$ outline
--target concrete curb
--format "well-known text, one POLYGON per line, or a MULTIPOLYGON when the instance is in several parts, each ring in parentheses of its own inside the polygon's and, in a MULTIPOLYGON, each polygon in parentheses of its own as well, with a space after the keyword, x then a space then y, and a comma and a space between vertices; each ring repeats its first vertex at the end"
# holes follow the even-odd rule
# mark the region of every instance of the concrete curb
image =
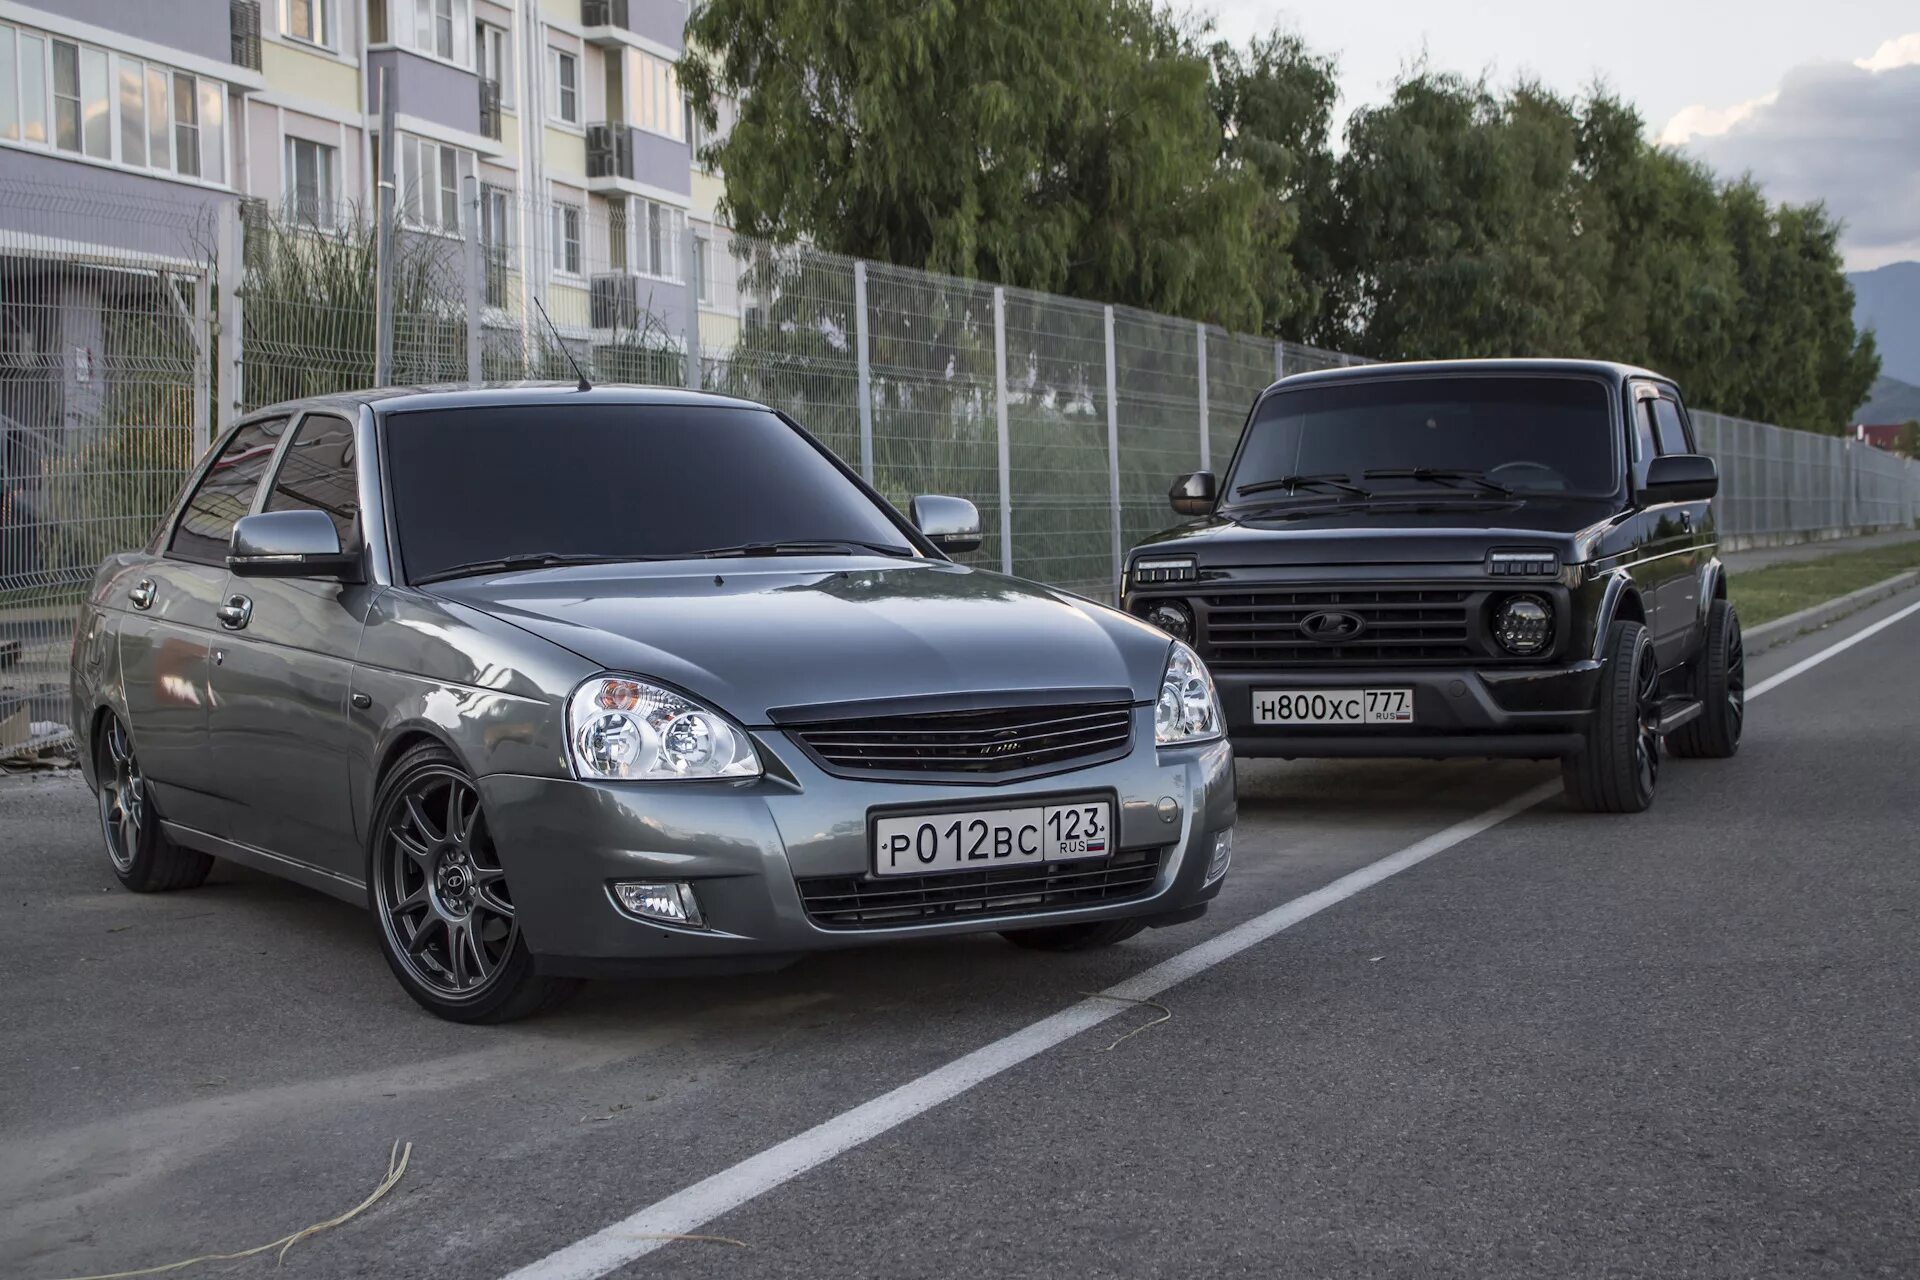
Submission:
POLYGON ((1920 584, 1920 569, 1896 575, 1880 582, 1742 632, 1748 655, 1759 653, 1826 625, 1888 597, 1920 584))

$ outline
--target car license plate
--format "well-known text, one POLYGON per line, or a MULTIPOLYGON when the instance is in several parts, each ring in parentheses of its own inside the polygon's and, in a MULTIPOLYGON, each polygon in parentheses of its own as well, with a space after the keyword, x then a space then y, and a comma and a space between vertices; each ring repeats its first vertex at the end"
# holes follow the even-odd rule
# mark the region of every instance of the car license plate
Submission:
POLYGON ((874 821, 874 871, 879 876, 909 875, 1103 857, 1112 852, 1111 809, 1107 801, 1083 801, 1078 803, 912 815, 883 816, 874 821))
POLYGON ((1253 722, 1257 725, 1411 724, 1414 720, 1411 688, 1377 689, 1255 690, 1252 695, 1253 722))

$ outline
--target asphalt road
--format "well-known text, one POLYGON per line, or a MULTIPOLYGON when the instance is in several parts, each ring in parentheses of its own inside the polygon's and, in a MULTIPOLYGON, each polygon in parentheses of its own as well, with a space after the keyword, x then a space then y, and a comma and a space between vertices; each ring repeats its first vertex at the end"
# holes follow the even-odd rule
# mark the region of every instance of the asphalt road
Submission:
MULTIPOLYGON (((613 1273, 636 1276, 1913 1276, 1920 1273, 1920 879, 1913 768, 1920 739, 1920 613, 1785 682, 1753 706, 1744 748, 1733 762, 1668 761, 1654 811, 1631 819, 1575 815, 1551 798, 1240 952, 1156 997, 1174 1016, 1112 1046, 1159 1011, 1133 1006, 691 1230, 728 1240, 674 1241, 613 1273)), ((303 890, 224 866, 202 891, 136 898, 112 884, 84 790, 73 777, 0 779, 0 1275, 26 1280, 119 1271, 256 1245, 352 1208, 375 1186, 396 1138, 414 1144, 406 1177, 360 1218, 295 1245, 280 1271, 291 1277, 497 1276, 537 1260, 841 1113, 1554 777, 1530 764, 1328 762, 1243 764, 1238 861, 1227 891, 1207 919, 1091 955, 1031 955, 989 938, 819 958, 775 976, 596 985, 555 1016, 509 1028, 458 1028, 421 1015, 390 980, 362 913, 303 890)), ((1753 679, 1780 671, 1913 602, 1910 594, 1764 655, 1753 679)), ((271 1256, 175 1274, 267 1275, 271 1256)))

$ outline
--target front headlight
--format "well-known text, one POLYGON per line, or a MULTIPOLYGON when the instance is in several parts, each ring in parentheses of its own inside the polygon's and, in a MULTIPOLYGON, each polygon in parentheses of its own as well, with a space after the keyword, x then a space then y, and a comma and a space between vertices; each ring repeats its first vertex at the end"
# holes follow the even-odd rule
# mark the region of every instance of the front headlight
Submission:
POLYGON ((1172 646, 1163 676, 1155 713, 1155 737, 1157 745, 1188 744, 1219 738, 1223 731, 1223 716, 1214 685, 1202 661, 1188 645, 1176 640, 1172 646))
POLYGON ((584 779, 650 780, 758 777, 763 771, 747 734, 715 711, 679 693, 627 676, 598 676, 587 681, 574 692, 568 704, 568 745, 576 773, 584 779))

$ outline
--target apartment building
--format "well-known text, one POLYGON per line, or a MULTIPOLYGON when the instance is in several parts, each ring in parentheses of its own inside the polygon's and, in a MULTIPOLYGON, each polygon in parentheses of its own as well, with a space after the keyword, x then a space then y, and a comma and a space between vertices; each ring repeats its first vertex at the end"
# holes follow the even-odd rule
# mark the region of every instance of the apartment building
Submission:
MULTIPOLYGON (((391 94, 396 121, 396 174, 402 222, 415 230, 481 239, 486 259, 486 304, 499 321, 517 323, 537 297, 570 335, 586 342, 644 325, 666 340, 685 333, 689 303, 714 317, 707 327, 724 338, 736 302, 714 287, 713 255, 727 234, 714 217, 719 182, 694 164, 695 130, 674 70, 684 48, 687 0, 168 0, 0 0, 0 182, 97 196, 98 208, 208 210, 223 202, 251 201, 321 227, 368 214, 375 202, 381 93, 391 94)), ((32 227, 0 202, 0 231, 85 239, 94 249, 141 248, 140 218, 40 216, 32 227)))

